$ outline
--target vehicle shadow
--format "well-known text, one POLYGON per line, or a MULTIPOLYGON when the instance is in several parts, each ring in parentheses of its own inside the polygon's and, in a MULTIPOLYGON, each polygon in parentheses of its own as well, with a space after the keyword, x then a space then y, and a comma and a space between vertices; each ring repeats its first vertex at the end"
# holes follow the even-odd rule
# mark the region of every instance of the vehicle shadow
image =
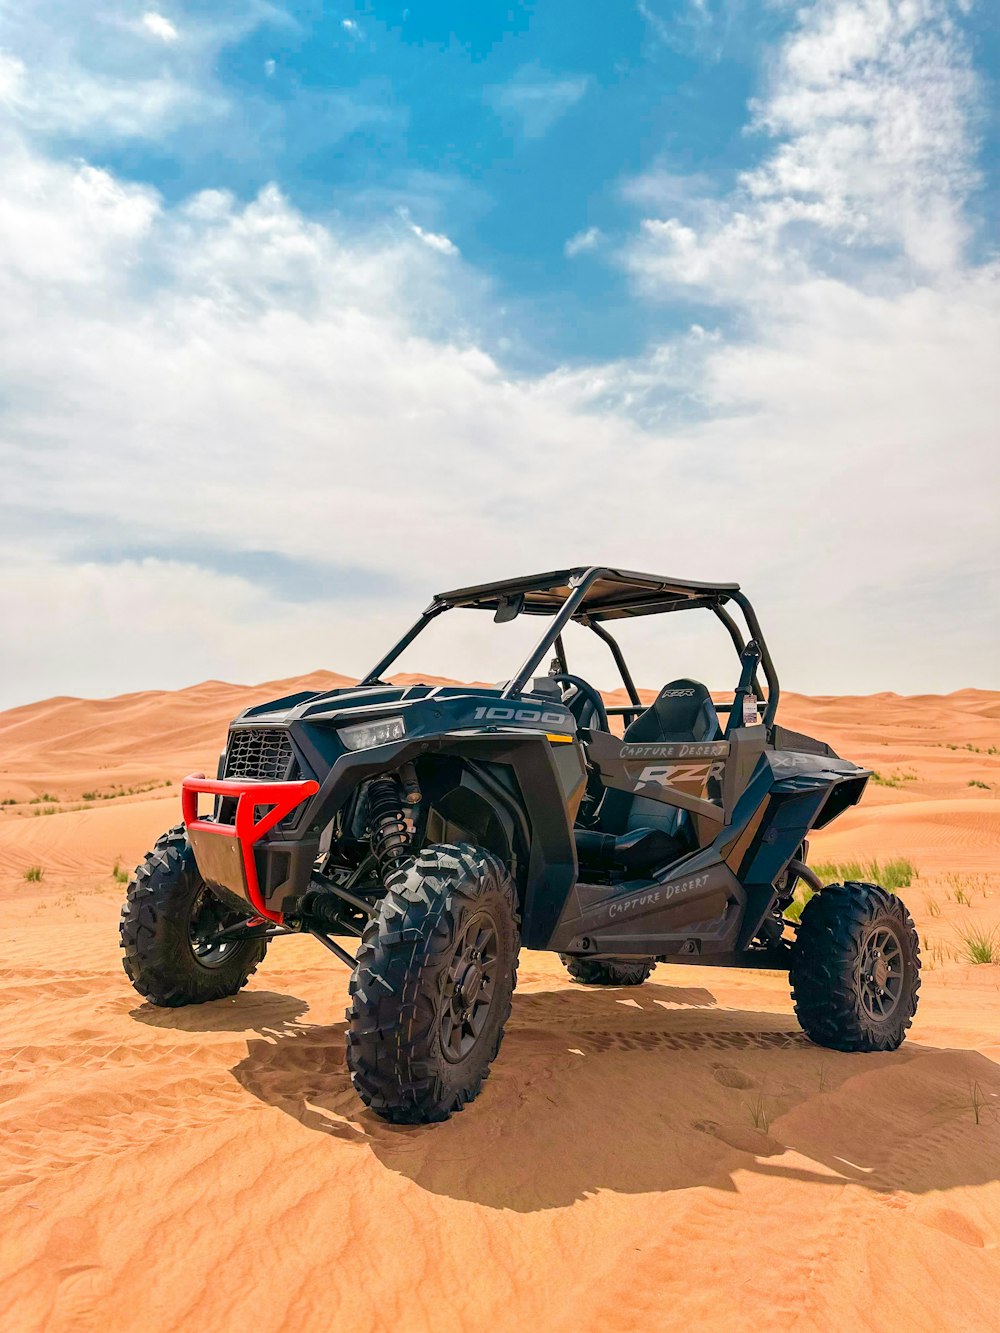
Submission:
POLYGON ((639 990, 570 988, 516 995, 502 1050, 480 1098, 444 1125, 389 1126, 359 1104, 345 1065, 345 1023, 323 1026, 288 1020, 249 1042, 247 1055, 231 1070, 244 1089, 316 1132, 368 1148, 384 1166, 436 1194, 524 1212, 564 1206, 597 1191, 660 1192, 706 1184, 732 1191, 735 1170, 835 1186, 852 1183, 891 1197, 895 1191, 920 1193, 1000 1179, 1000 1067, 976 1051, 938 1050, 909 1042, 897 1053, 869 1055, 832 1052, 811 1045, 789 1015, 718 1008, 709 990, 647 984, 639 990))
POLYGON ((295 1030, 294 1025, 308 1009, 307 1003, 295 996, 266 990, 250 990, 233 997, 202 1004, 173 1008, 164 1008, 145 1002, 129 1011, 130 1018, 151 1027, 184 1032, 239 1032, 252 1031, 282 1035, 295 1030))

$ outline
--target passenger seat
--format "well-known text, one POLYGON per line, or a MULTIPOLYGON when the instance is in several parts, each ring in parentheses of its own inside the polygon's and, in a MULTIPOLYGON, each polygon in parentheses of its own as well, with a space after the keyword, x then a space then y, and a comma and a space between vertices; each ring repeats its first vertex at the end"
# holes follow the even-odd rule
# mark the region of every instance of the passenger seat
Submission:
MULTIPOLYGON (((693 831, 689 814, 680 808, 646 797, 608 787, 599 809, 596 830, 576 830, 576 846, 582 874, 587 868, 624 873, 629 876, 646 873, 679 857, 693 846, 693 831)), ((718 716, 706 685, 683 677, 667 684, 654 701, 625 731, 622 743, 694 743, 718 739, 720 732, 718 716)))

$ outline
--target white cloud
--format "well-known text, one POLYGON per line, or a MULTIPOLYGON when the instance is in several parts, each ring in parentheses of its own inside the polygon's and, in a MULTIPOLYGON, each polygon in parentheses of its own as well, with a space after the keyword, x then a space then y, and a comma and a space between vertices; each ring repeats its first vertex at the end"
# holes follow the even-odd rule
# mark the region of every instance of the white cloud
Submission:
POLYGON ((449 256, 459 256, 460 250, 446 234, 426 229, 413 222, 409 208, 405 206, 398 206, 396 212, 410 233, 429 249, 439 254, 449 256))
POLYGON ((694 207, 712 195, 712 179, 704 173, 677 173, 661 163, 648 168, 638 175, 626 178, 621 187, 621 194, 624 199, 639 208, 670 212, 674 210, 694 207))
POLYGON ((599 227, 593 226, 575 234, 566 240, 564 247, 564 252, 567 258, 574 258, 581 254, 593 251, 598 248, 605 238, 599 227))
POLYGON ((153 11, 149 11, 144 14, 141 21, 144 29, 153 36, 165 42, 170 43, 176 41, 179 35, 178 30, 174 24, 160 13, 153 11))
POLYGON ((117 138, 159 138, 170 129, 189 120, 220 114, 224 105, 222 100, 196 90, 169 76, 159 76, 116 86, 104 78, 95 78, 76 70, 71 77, 56 76, 24 81, 8 100, 8 104, 23 124, 40 133, 58 135, 108 135, 117 138))
POLYGON ((883 277, 942 273, 960 264, 966 239, 965 202, 974 179, 975 142, 969 123, 976 90, 966 51, 954 24, 950 0, 818 0, 783 44, 774 63, 768 93, 755 104, 753 129, 771 136, 776 145, 758 167, 744 174, 734 195, 722 200, 677 200, 688 216, 647 219, 629 260, 647 291, 693 287, 724 302, 757 301, 763 289, 778 279, 793 281, 818 270, 842 276, 875 252, 874 271, 883 277))
POLYGON ((410 228, 413 234, 419 238, 429 248, 441 254, 448 255, 457 255, 459 252, 458 248, 447 235, 426 230, 414 223, 410 223, 410 228))
POLYGON ((123 137, 154 137, 188 116, 214 114, 221 106, 220 100, 168 72, 133 69, 129 77, 92 73, 68 52, 60 53, 43 66, 30 68, 20 56, 0 51, 0 108, 34 134, 102 135, 107 133, 123 137))
POLYGON ((25 69, 23 61, 0 50, 0 104, 10 107, 15 106, 23 93, 23 87, 25 75, 25 69))
POLYGON ((279 25, 287 21, 276 7, 253 0, 235 0, 223 13, 189 18, 182 31, 158 10, 124 16, 119 10, 82 6, 75 0, 42 0, 37 4, 1 7, 3 49, 0 53, 0 104, 28 134, 54 139, 66 138, 87 144, 127 138, 162 139, 193 122, 203 134, 209 126, 220 123, 231 108, 214 72, 220 50, 261 25, 279 25))
POLYGON ((584 76, 555 76, 548 73, 536 64, 523 66, 507 83, 490 87, 486 91, 487 100, 496 112, 524 137, 529 139, 542 137, 585 96, 590 81, 584 76))
POLYGON ((968 125, 976 88, 965 48, 953 23, 954 6, 946 0, 826 0, 784 49, 770 94, 757 107, 757 125, 784 141, 765 166, 748 176, 746 186, 754 199, 819 201, 827 211, 824 225, 854 242, 900 246, 908 261, 931 273, 954 265, 960 259, 966 233, 962 215, 965 199, 974 179, 974 141, 968 125))
POLYGON ((247 672, 280 677, 297 656, 281 647, 308 639, 312 607, 290 605, 237 576, 221 576, 185 560, 181 551, 176 560, 125 560, 113 565, 83 561, 69 565, 38 557, 19 560, 16 578, 2 580, 0 601, 10 622, 4 664, 8 702, 64 692, 69 681, 64 660, 67 644, 75 645, 71 689, 78 694, 108 695, 133 689, 135 678, 130 649, 140 645, 149 689, 207 677, 245 681, 247 672), (112 642, 119 647, 113 654, 105 650, 112 642))

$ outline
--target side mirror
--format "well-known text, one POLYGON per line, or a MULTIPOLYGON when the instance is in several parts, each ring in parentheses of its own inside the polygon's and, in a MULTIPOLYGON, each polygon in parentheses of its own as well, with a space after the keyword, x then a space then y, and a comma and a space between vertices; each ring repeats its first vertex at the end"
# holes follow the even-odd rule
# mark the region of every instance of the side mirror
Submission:
POLYGON ((501 599, 494 616, 495 623, 508 623, 517 617, 523 610, 525 599, 524 593, 518 593, 511 597, 505 597, 501 599))

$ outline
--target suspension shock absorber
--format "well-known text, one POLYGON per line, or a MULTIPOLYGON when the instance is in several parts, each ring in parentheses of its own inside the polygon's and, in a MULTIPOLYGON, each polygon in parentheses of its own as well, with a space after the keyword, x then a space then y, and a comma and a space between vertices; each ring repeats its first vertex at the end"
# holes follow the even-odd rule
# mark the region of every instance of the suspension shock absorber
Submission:
POLYGON ((390 874, 400 869, 411 859, 410 844, 410 832, 403 814, 403 802, 399 782, 395 776, 384 775, 370 781, 368 795, 368 822, 371 845, 383 883, 390 874))

